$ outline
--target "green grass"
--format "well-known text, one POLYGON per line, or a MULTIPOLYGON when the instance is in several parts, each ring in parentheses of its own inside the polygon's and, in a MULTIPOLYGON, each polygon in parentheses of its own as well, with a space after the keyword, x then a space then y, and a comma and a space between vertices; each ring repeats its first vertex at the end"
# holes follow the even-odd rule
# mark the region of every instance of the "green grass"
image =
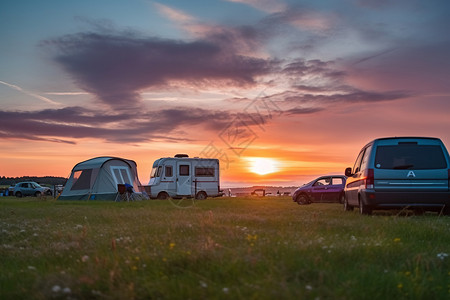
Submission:
POLYGON ((344 212, 339 204, 315 204, 307 206, 297 206, 288 197, 246 198, 220 198, 197 201, 192 208, 177 208, 169 201, 148 201, 124 203, 104 202, 66 202, 47 199, 2 197, 0 201, 0 299, 246 299, 450 299, 450 218, 436 215, 412 216, 399 215, 394 212, 362 216, 355 212, 344 212))

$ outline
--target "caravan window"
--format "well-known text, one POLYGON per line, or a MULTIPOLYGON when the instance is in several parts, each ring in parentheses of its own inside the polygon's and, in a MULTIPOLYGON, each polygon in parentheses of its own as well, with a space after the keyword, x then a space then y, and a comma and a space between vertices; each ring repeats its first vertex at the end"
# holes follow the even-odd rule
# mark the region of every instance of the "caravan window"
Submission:
POLYGON ((214 177, 215 175, 215 169, 212 167, 196 167, 195 170, 195 176, 200 177, 214 177))
POLYGON ((161 166, 157 167, 153 167, 151 173, 150 177, 152 178, 156 177, 160 177, 161 176, 162 168, 161 166))
POLYGON ((182 176, 189 176, 190 174, 190 170, 189 165, 179 165, 179 175, 182 176))
POLYGON ((172 166, 165 166, 165 176, 168 177, 172 177, 173 175, 173 171, 172 166))
POLYGON ((116 184, 123 184, 127 183, 129 184, 133 184, 133 182, 129 173, 129 171, 127 167, 111 167, 112 173, 113 173, 116 184))
POLYGON ((72 190, 83 190, 90 189, 90 185, 92 172, 92 169, 85 169, 87 170, 83 170, 75 171, 73 174, 73 183, 71 189, 72 190))

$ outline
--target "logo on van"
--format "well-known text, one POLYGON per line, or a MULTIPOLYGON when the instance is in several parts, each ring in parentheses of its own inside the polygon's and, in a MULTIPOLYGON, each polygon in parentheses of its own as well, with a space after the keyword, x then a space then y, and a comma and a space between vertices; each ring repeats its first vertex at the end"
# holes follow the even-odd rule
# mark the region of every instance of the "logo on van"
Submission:
POLYGON ((409 171, 407 175, 408 178, 412 178, 416 177, 415 173, 413 171, 409 171))

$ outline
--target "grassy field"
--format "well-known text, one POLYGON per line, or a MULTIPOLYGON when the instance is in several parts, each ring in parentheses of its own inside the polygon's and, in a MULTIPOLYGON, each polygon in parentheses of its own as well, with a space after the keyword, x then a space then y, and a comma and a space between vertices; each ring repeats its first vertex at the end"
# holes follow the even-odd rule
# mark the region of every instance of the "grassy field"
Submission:
POLYGON ((297 206, 288 197, 244 198, 220 198, 197 201, 191 208, 179 208, 169 201, 144 201, 124 203, 104 202, 65 202, 48 199, 1 197, 0 202, 0 299, 7 299, 446 299, 450 299, 450 218, 436 215, 410 216, 393 212, 362 216, 355 212, 344 212, 339 204, 315 204, 307 206, 297 206))

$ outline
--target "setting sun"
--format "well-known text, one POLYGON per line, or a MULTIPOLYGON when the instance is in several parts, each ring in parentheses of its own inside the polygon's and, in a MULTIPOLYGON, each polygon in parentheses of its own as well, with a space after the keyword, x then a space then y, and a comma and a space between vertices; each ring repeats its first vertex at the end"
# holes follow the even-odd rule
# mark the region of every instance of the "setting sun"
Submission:
POLYGON ((249 168, 251 172, 261 175, 265 175, 271 173, 277 172, 279 168, 278 167, 278 163, 275 159, 257 157, 254 157, 246 159, 249 161, 249 168))

